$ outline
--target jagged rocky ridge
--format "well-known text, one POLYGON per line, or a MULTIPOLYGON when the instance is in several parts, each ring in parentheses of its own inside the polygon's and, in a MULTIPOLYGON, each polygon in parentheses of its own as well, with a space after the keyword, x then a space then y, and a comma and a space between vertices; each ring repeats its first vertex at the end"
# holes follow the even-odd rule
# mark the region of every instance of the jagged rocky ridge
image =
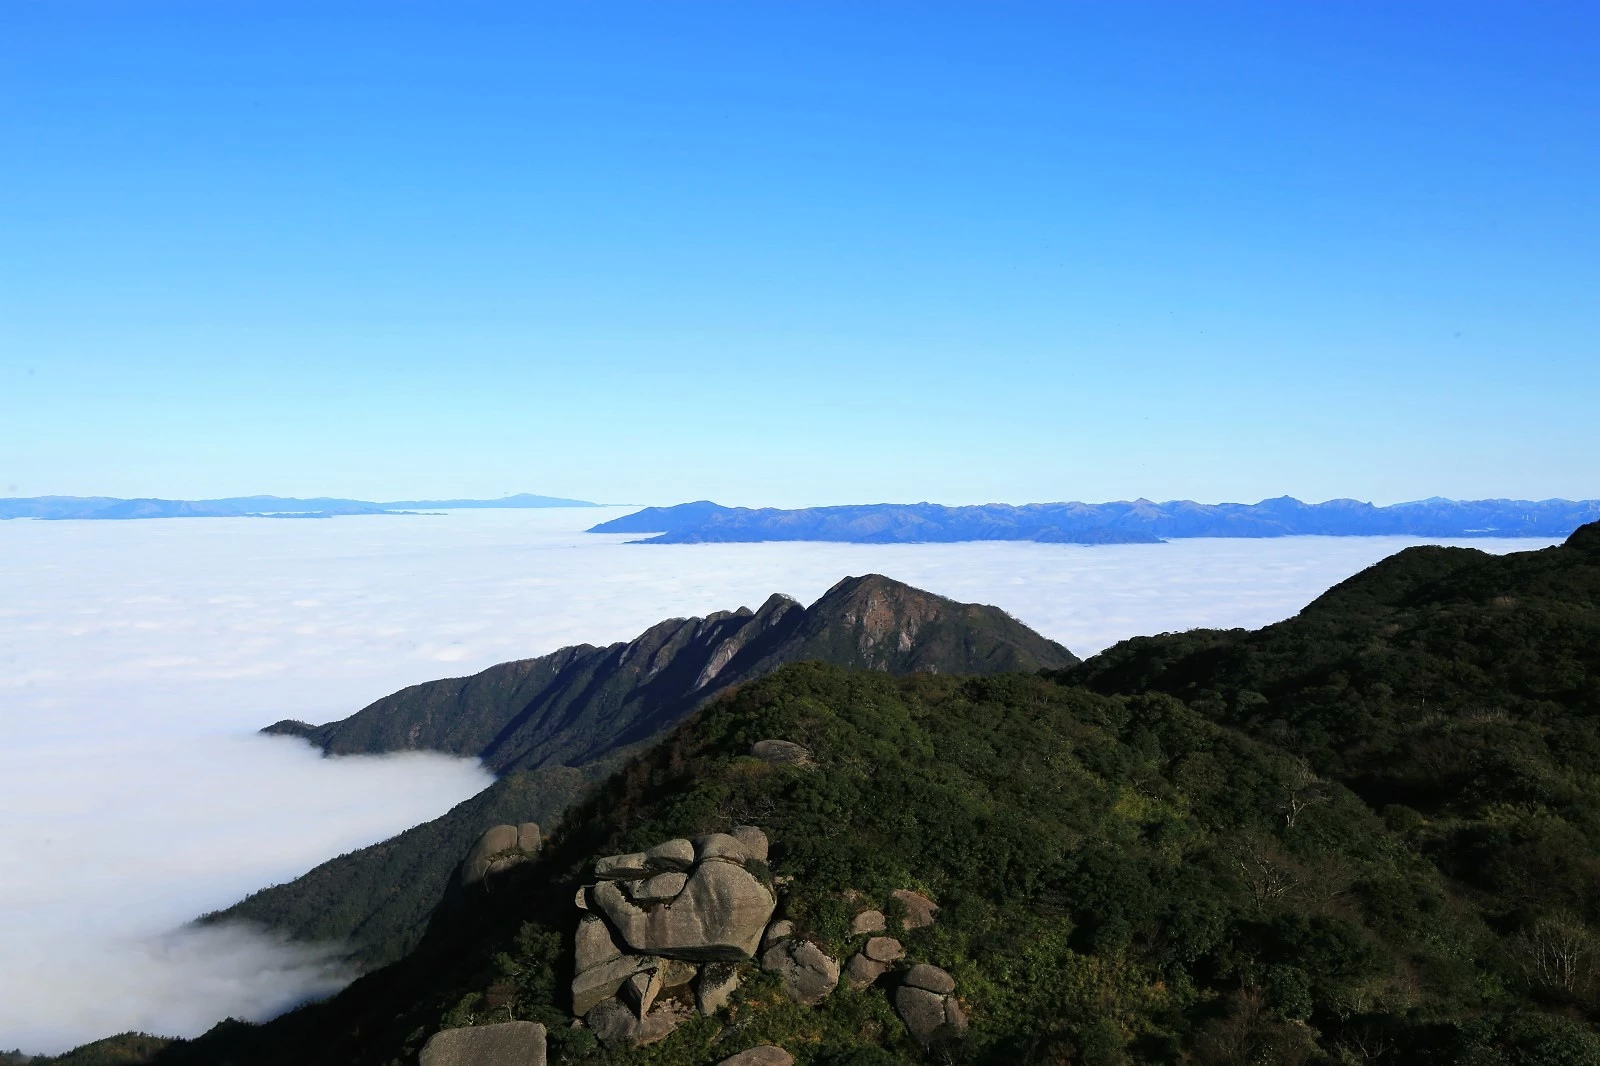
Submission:
POLYGON ((659 623, 632 641, 602 647, 578 644, 538 658, 501 664, 471 676, 423 683, 385 697, 347 719, 315 727, 292 721, 278 722, 264 732, 302 736, 334 756, 424 749, 480 758, 497 775, 558 765, 578 766, 658 734, 720 691, 768 673, 785 663, 815 659, 843 666, 899 673, 930 672, 983 674, 1065 668, 1079 661, 1067 649, 1037 634, 996 607, 954 602, 876 574, 842 580, 807 609, 785 595, 773 595, 756 611, 745 609, 659 623))

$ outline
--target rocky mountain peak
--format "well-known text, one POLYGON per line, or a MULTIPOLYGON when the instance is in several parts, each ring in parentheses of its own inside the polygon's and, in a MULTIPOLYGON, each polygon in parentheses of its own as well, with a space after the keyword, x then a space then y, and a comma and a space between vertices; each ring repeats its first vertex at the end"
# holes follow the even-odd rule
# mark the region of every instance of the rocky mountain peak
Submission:
POLYGON ((902 652, 911 650, 920 629, 927 623, 943 616, 949 608, 960 608, 954 602, 878 574, 847 578, 835 585, 811 608, 814 615, 851 627, 859 633, 861 651, 868 652, 881 645, 893 646, 902 652))

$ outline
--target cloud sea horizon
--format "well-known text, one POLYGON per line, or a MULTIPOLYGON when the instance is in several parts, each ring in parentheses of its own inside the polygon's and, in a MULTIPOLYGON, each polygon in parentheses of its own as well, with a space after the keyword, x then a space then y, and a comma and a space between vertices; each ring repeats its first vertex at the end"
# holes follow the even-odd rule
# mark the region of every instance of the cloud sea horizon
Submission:
MULTIPOLYGON (((427 754, 328 760, 300 741, 256 736, 256 728, 289 716, 317 722, 343 717, 398 688, 576 644, 628 640, 660 619, 756 605, 776 591, 809 603, 844 576, 875 572, 960 600, 993 603, 1084 657, 1128 636, 1203 626, 1258 626, 1287 617, 1331 585, 1421 538, 1301 537, 1088 547, 1021 542, 879 545, 792 542, 631 546, 632 535, 593 535, 582 531, 631 507, 544 511, 456 511, 437 516, 356 516, 333 522, 188 521, 0 523, 0 868, 19 875, 0 883, 0 1047, 47 1054, 126 1029, 194 1036, 227 1015, 260 1019, 348 982, 336 945, 291 945, 241 928, 185 929, 188 919, 436 815, 482 788, 490 778, 472 761, 427 754)), ((1446 541, 1498 553, 1547 546, 1552 539, 1446 541)))

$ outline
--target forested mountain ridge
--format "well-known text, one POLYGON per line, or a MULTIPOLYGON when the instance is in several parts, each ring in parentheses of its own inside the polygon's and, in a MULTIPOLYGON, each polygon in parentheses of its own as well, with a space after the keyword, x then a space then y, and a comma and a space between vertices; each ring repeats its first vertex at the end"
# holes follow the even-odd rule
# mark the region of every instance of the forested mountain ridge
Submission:
POLYGON ((1093 504, 1072 502, 1008 505, 946 506, 926 503, 832 506, 795 509, 725 507, 708 501, 649 508, 596 525, 589 532, 653 534, 639 543, 830 541, 862 543, 951 542, 986 540, 1018 540, 1088 544, 1155 543, 1167 538, 1208 537, 1272 537, 1292 535, 1409 535, 1431 537, 1513 536, 1566 536, 1583 523, 1600 519, 1600 500, 1499 500, 1457 501, 1436 498, 1380 507, 1347 498, 1309 505, 1287 496, 1252 504, 1138 500, 1093 504))
POLYGON ((448 813, 380 843, 334 858, 288 883, 263 889, 203 921, 247 921, 302 940, 343 940, 363 967, 393 962, 415 946, 462 855, 484 828, 502 822, 537 821, 548 825, 628 754, 672 726, 718 692, 768 674, 787 662, 809 659, 891 673, 927 672, 983 674, 1065 667, 1077 658, 994 607, 957 603, 877 575, 844 579, 809 608, 775 594, 755 613, 746 609, 660 623, 635 640, 602 648, 582 646, 491 668, 473 676, 419 684, 378 701, 351 718, 322 727, 282 721, 266 731, 307 737, 333 755, 426 748, 482 758, 501 779, 448 813))
POLYGON ((1078 662, 1070 652, 993 607, 951 601, 875 574, 843 579, 807 609, 788 597, 774 594, 762 607, 661 622, 634 640, 601 648, 581 644, 533 659, 501 664, 475 675, 415 685, 380 700, 347 719, 318 727, 281 721, 265 731, 301 735, 333 755, 426 749, 479 758, 497 775, 552 765, 580 765, 661 732, 719 691, 768 673, 783 663, 815 659, 842 665, 893 672, 989 673, 1062 668, 1078 662))

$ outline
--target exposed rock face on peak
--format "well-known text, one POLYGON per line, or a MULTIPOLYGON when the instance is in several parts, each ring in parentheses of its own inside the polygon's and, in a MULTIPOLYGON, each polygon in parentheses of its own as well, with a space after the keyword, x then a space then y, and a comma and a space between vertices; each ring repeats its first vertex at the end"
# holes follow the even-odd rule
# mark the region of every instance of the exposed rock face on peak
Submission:
POLYGON ((764 675, 789 662, 816 660, 895 673, 928 672, 980 674, 1065 668, 1078 663, 1075 656, 993 607, 958 603, 877 575, 843 579, 808 609, 786 596, 773 595, 761 607, 660 622, 632 641, 599 648, 588 645, 568 647, 542 657, 498 665, 473 676, 429 682, 402 690, 341 721, 315 727, 288 720, 267 728, 274 733, 303 736, 332 755, 427 749, 480 758, 496 774, 587 762, 644 741, 677 723, 718 692, 764 675))

